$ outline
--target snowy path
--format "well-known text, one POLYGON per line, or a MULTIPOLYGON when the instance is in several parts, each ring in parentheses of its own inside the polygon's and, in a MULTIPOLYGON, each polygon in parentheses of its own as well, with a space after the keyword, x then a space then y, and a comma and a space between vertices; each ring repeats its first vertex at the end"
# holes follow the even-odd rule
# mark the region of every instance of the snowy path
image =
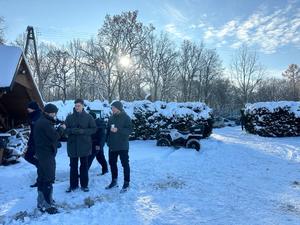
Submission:
MULTIPOLYGON (((36 190, 28 188, 35 178, 35 169, 24 161, 18 164, 7 167, 0 167, 0 223, 11 224, 103 224, 107 225, 116 224, 153 224, 157 225, 178 224, 245 225, 278 224, 300 225, 300 185, 292 183, 300 180, 300 137, 294 138, 264 138, 244 133, 238 128, 230 128, 216 129, 210 138, 202 141, 202 148, 200 154, 193 150, 156 147, 154 141, 132 141, 130 154, 132 181, 130 191, 124 194, 120 194, 118 189, 108 191, 103 188, 110 182, 110 175, 96 176, 101 171, 95 160, 90 173, 90 193, 85 193, 78 191, 66 195, 65 190, 68 186, 68 161, 64 145, 57 157, 57 181, 54 187, 54 196, 59 205, 66 205, 66 209, 56 215, 41 215, 36 218, 25 218, 25 222, 12 219, 16 213, 22 211, 33 212, 36 204, 36 190), (84 200, 88 197, 95 200, 95 205, 90 208, 84 207, 84 200)), ((122 185, 122 172, 118 183, 122 185)))

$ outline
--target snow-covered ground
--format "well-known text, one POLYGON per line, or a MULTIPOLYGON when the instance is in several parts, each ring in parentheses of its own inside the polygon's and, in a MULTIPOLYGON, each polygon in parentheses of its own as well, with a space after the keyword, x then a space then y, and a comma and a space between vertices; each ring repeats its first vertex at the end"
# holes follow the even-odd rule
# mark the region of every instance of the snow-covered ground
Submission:
MULTIPOLYGON (((35 213, 37 191, 28 186, 36 180, 35 169, 23 160, 18 164, 6 167, 0 167, 0 223, 11 224, 90 224, 102 224, 106 225, 119 224, 133 225, 138 224, 175 224, 248 225, 272 225, 277 224, 300 225, 300 186, 296 181, 300 181, 300 137, 288 138, 264 138, 242 132, 239 127, 228 128, 216 129, 208 139, 202 141, 202 148, 200 153, 193 150, 183 148, 176 150, 172 148, 155 146, 155 141, 134 141, 130 143, 130 158, 132 183, 131 188, 127 193, 120 194, 119 189, 111 190, 103 189, 110 181, 110 175, 97 176, 100 172, 100 167, 95 161, 90 172, 90 193, 84 193, 79 190, 70 194, 64 193, 68 185, 69 163, 64 144, 57 156, 57 178, 54 188, 54 197, 57 203, 65 208, 60 208, 61 213, 54 215, 35 213), (17 220, 13 220, 20 211, 26 211, 31 216, 17 220), (89 209, 86 205, 88 196, 95 203, 89 209)), ((118 182, 122 185, 122 172, 118 182)), ((20 213, 17 217, 22 217, 20 213)))

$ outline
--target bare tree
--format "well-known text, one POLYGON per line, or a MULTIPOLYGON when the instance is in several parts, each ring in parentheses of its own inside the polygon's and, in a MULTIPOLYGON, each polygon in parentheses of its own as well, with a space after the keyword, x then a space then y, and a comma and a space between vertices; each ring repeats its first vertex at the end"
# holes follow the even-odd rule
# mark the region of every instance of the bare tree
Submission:
POLYGON ((71 84, 70 79, 71 81, 70 73, 69 73, 71 69, 70 65, 71 59, 70 55, 66 50, 62 49, 52 49, 48 54, 51 59, 51 67, 53 74, 51 81, 52 87, 56 88, 57 92, 57 97, 61 96, 60 95, 60 91, 62 91, 62 98, 64 102, 67 98, 67 90, 70 86, 71 84))
POLYGON ((207 104, 214 109, 214 114, 217 115, 228 116, 232 116, 238 112, 236 105, 235 88, 229 78, 216 78, 212 84, 211 89, 212 92, 210 102, 207 104))
POLYGON ((203 64, 203 52, 204 48, 203 44, 199 45, 199 46, 194 43, 190 41, 185 40, 182 44, 180 52, 178 67, 178 69, 180 76, 181 86, 182 92, 182 96, 181 100, 183 101, 187 101, 191 100, 192 88, 194 81, 195 80, 197 76, 199 76, 201 68, 203 64))
POLYGON ((84 53, 84 57, 81 63, 87 67, 85 68, 94 74, 92 75, 97 76, 99 82, 99 91, 105 99, 112 101, 113 97, 114 91, 116 84, 113 71, 115 63, 114 56, 111 48, 106 47, 98 40, 96 41, 92 39, 86 43, 87 44, 80 49, 84 53))
POLYGON ((260 82, 257 88, 257 90, 255 94, 255 101, 276 101, 289 100, 293 100, 290 93, 289 89, 290 89, 288 81, 284 80, 285 79, 273 78, 269 78, 260 82))
POLYGON ((79 40, 72 40, 68 45, 68 51, 70 55, 71 59, 71 66, 72 76, 74 79, 74 86, 72 87, 74 94, 74 99, 76 99, 78 94, 77 85, 78 87, 78 82, 80 74, 81 65, 80 61, 83 61, 83 55, 81 50, 82 48, 82 42, 79 40))
MULTIPOLYGON (((136 63, 134 59, 137 59, 138 47, 142 45, 148 35, 154 28, 150 25, 149 27, 145 26, 137 20, 138 12, 136 11, 123 12, 122 14, 112 16, 106 15, 104 23, 98 34, 98 39, 102 46, 105 46, 105 51, 109 53, 110 58, 113 62, 113 67, 107 72, 115 74, 116 83, 112 85, 112 90, 117 89, 118 96, 121 100, 123 98, 122 93, 123 86, 123 82, 127 79, 129 74, 124 71, 124 67, 120 66, 120 59, 125 56, 131 60, 132 67, 136 63)), ((109 77, 113 77, 110 73, 109 77)))
POLYGON ((171 87, 171 83, 175 81, 174 78, 176 66, 176 58, 177 54, 174 50, 172 43, 166 34, 162 33, 158 38, 153 34, 149 35, 143 46, 141 46, 140 52, 141 56, 142 64, 146 72, 146 79, 150 87, 152 99, 153 101, 160 99, 162 97, 166 98, 169 91, 168 88, 171 87), (162 94, 164 96, 158 96, 162 94))
POLYGON ((161 97, 160 99, 164 101, 170 101, 175 100, 174 97, 174 92, 176 91, 176 87, 177 73, 177 60, 178 54, 175 50, 171 43, 170 44, 166 50, 165 53, 164 57, 162 57, 161 62, 162 63, 161 72, 162 76, 161 77, 161 97))
POLYGON ((198 99, 204 101, 205 103, 209 103, 211 97, 212 91, 212 85, 215 79, 219 78, 222 74, 223 72, 222 63, 215 49, 208 49, 204 51, 204 52, 202 68, 201 68, 199 76, 199 83, 200 85, 198 91, 200 95, 198 99))
POLYGON ((263 76, 265 75, 265 71, 260 63, 256 52, 250 51, 246 45, 243 45, 236 53, 234 57, 230 66, 231 72, 233 78, 236 82, 238 92, 240 99, 241 104, 243 105, 248 102, 253 95, 255 89, 262 80, 263 76))
POLYGON ((299 99, 299 90, 298 86, 300 79, 300 69, 298 65, 296 64, 291 64, 287 67, 289 68, 283 72, 282 75, 284 77, 288 79, 291 85, 292 89, 292 97, 295 101, 299 99))

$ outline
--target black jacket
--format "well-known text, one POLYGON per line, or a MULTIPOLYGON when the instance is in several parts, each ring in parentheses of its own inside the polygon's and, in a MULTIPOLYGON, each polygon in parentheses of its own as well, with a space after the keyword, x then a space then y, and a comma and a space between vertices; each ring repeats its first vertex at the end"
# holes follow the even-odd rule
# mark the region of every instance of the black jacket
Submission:
POLYGON ((46 159, 50 157, 55 157, 55 156, 57 152, 58 141, 63 131, 61 130, 56 130, 54 126, 55 122, 55 120, 47 115, 46 114, 42 114, 40 118, 36 121, 33 134, 34 136, 34 141, 36 153, 38 160, 46 159))
POLYGON ((92 116, 84 111, 82 113, 78 113, 74 110, 72 114, 68 115, 65 122, 66 127, 66 133, 68 136, 67 146, 68 156, 71 157, 84 157, 90 155, 92 150, 92 142, 91 135, 95 133, 96 131, 96 125, 94 120, 92 116))
POLYGON ((97 129, 96 134, 95 132, 92 136, 92 142, 94 146, 100 146, 100 148, 104 148, 103 147, 105 143, 106 133, 106 124, 104 120, 99 118, 98 117, 95 121, 97 129))
POLYGON ((118 114, 113 114, 109 119, 107 129, 107 143, 109 147, 110 151, 129 150, 129 135, 131 134, 132 130, 132 123, 130 117, 123 111, 122 111, 118 114), (110 131, 112 123, 119 130, 115 133, 114 133, 110 131))
POLYGON ((33 132, 34 134, 34 129, 36 121, 40 118, 41 114, 41 112, 39 109, 34 111, 33 112, 28 114, 29 119, 30 131, 30 135, 28 141, 27 146, 27 148, 28 146, 27 151, 33 152, 32 153, 33 156, 35 152, 34 143, 34 137, 33 132))

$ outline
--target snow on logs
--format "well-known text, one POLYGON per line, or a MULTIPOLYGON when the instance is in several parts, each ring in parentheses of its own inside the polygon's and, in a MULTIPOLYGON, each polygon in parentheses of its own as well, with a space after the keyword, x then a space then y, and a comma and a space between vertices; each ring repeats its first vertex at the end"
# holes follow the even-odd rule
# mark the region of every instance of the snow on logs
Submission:
MULTIPOLYGON (((175 128, 182 124, 188 127, 195 125, 204 125, 204 131, 203 136, 207 137, 211 134, 212 128, 212 111, 206 104, 199 102, 192 102, 178 103, 172 102, 168 103, 160 101, 153 102, 146 100, 139 101, 128 102, 122 101, 124 109, 131 118, 134 126, 134 131, 131 136, 131 139, 141 139, 145 140, 150 139, 155 139, 157 132, 161 129, 168 129, 175 128)), ((111 114, 110 104, 106 101, 102 102, 98 100, 92 101, 94 102, 85 101, 86 106, 97 113, 101 113, 101 117, 106 118, 107 119, 111 114)), ((74 101, 70 100, 64 103, 61 101, 52 102, 59 108, 58 118, 64 120, 68 114, 72 112, 74 105, 74 101)))
POLYGON ((288 101, 283 101, 279 102, 260 102, 252 104, 245 104, 245 129, 250 133, 257 134, 261 136, 272 137, 281 137, 296 136, 300 136, 300 102, 288 101))

